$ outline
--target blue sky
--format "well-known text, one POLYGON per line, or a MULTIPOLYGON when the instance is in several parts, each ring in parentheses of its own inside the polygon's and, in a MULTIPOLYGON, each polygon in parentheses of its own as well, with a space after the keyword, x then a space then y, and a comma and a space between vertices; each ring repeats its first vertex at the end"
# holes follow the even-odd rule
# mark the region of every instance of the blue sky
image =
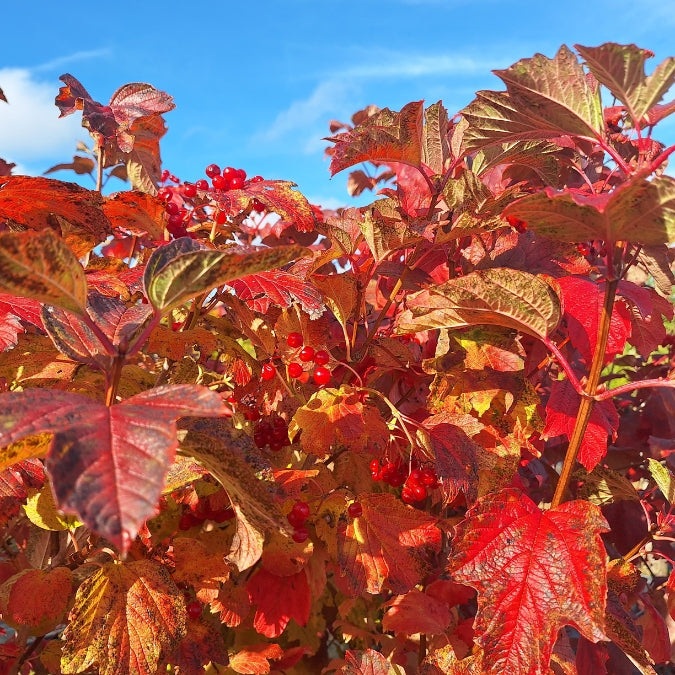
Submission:
MULTIPOLYGON (((293 180, 312 202, 328 207, 354 203, 346 192, 346 173, 330 179, 324 151, 329 119, 348 120, 353 112, 370 104, 397 109, 412 100, 443 101, 451 114, 468 104, 477 89, 502 89, 501 82, 489 72, 539 52, 552 57, 561 43, 594 46, 607 41, 636 44, 654 51, 657 57, 648 63, 648 72, 662 59, 675 54, 675 8, 670 0, 530 2, 487 0, 257 0, 249 2, 137 2, 130 6, 99 3, 78 4, 36 1, 3 5, 3 55, 0 64, 0 84, 11 105, 0 104, 0 157, 16 163, 20 172, 38 175, 55 163, 71 160, 77 140, 90 141, 79 115, 59 120, 53 101, 60 85, 58 76, 67 71, 82 82, 94 99, 106 104, 117 87, 130 82, 147 82, 173 95, 177 108, 165 116, 169 130, 162 143, 163 165, 184 180, 195 181, 210 162, 244 168, 251 175, 293 180)), ((675 122, 672 117, 663 124, 659 139, 675 143, 675 122)), ((63 172, 53 176, 70 181, 75 174, 63 172)), ((110 187, 123 190, 124 185, 112 179, 110 187)))

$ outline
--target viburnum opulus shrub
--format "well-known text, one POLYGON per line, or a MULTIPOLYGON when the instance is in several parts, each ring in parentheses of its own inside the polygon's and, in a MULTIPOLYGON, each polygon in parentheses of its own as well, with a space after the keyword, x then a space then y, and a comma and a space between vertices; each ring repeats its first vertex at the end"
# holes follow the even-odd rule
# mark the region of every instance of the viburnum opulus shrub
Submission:
POLYGON ((102 106, 69 74, 55 101, 63 116, 80 111, 94 147, 64 167, 94 177, 96 190, 43 177, 14 176, 5 162, 0 180, 0 496, 1 508, 0 612, 7 631, 0 646, 0 673, 264 673, 589 675, 669 672, 671 618, 675 613, 673 553, 675 414, 671 245, 675 240, 675 179, 664 172, 673 149, 659 142, 654 131, 675 105, 661 100, 675 82, 674 57, 644 75, 650 52, 632 45, 605 44, 525 59, 498 73, 506 90, 482 92, 454 118, 438 103, 411 102, 397 112, 372 107, 355 114, 351 124, 331 123, 331 174, 356 167, 347 180, 351 193, 378 190, 370 206, 326 211, 309 204, 291 182, 248 175, 245 169, 212 162, 188 183, 161 168, 159 146, 172 98, 146 84, 127 84, 102 106), (100 189, 110 176, 129 179, 132 189, 103 197, 100 189))

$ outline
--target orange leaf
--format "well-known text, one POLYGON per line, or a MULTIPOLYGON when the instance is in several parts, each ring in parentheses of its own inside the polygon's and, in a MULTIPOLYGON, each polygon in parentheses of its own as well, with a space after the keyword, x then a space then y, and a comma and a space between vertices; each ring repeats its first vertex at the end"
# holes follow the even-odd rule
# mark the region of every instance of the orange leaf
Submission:
POLYGON ((413 589, 406 594, 397 596, 386 603, 388 610, 382 621, 382 626, 385 631, 408 634, 423 633, 431 635, 443 634, 453 619, 448 605, 444 602, 428 595, 416 589, 413 589))
POLYGON ((415 509, 406 506, 392 494, 366 494, 358 498, 363 510, 361 516, 350 521, 344 533, 339 533, 338 545, 339 549, 338 561, 350 590, 356 595, 366 591, 370 593, 380 593, 385 586, 397 593, 406 593, 422 580, 428 567, 428 555, 440 551, 441 533, 436 524, 436 518, 415 509))
POLYGON ((243 675, 264 675, 270 672, 270 667, 269 660, 275 660, 283 657, 283 651, 279 645, 262 643, 263 644, 251 645, 231 656, 229 661, 229 665, 232 670, 243 675))
POLYGON ((77 592, 74 606, 69 616, 69 623, 64 633, 64 643, 61 667, 64 674, 79 673, 97 666, 99 675, 117 675, 121 673, 155 673, 162 653, 172 652, 186 632, 186 610, 183 596, 164 567, 150 560, 141 560, 128 563, 108 563, 83 582, 77 592))

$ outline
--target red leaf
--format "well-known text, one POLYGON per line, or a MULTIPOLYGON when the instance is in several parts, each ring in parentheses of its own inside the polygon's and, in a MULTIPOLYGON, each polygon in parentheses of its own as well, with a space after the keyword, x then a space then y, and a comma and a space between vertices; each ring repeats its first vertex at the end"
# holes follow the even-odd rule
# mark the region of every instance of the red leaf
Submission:
POLYGON ((452 620, 452 616, 449 606, 444 602, 415 589, 413 589, 406 594, 397 596, 385 604, 389 608, 382 621, 383 630, 408 634, 423 633, 431 635, 437 635, 445 632, 452 620))
MULTIPOLYGON (((606 454, 608 434, 614 439, 619 425, 619 418, 614 403, 610 399, 594 403, 586 431, 579 452, 579 460, 586 469, 590 472, 606 454)), ((545 439, 562 435, 571 437, 580 403, 580 397, 568 380, 553 382, 549 399, 546 406, 546 424, 541 436, 545 439)))
MULTIPOLYGON (((560 297, 570 339, 572 343, 581 353, 587 363, 591 363, 596 344, 604 295, 604 284, 598 284, 586 278, 569 276, 557 280, 561 293, 560 297)), ((604 358, 606 364, 616 355, 622 353, 626 342, 631 333, 631 323, 629 314, 624 304, 616 302, 612 313, 609 334, 604 358)))
POLYGON ((467 512, 465 520, 457 526, 453 557, 448 567, 454 579, 478 589, 478 610, 475 622, 476 640, 485 652, 484 673, 518 673, 522 675, 542 675, 546 672, 559 628, 571 624, 591 641, 605 640, 604 617, 607 589, 604 546, 599 533, 608 527, 597 506, 581 501, 568 502, 555 509, 542 511, 525 495, 511 489, 484 497, 467 512))
POLYGON ((293 274, 282 270, 272 270, 249 275, 233 281, 228 284, 234 289, 238 298, 247 302, 250 307, 258 312, 266 313, 269 309, 271 303, 287 309, 294 302, 299 303, 303 310, 313 318, 320 316, 324 309, 323 299, 316 287, 293 274))
POLYGON ((66 84, 60 90, 54 102, 60 110, 60 118, 69 115, 80 109, 83 114, 82 125, 90 130, 93 136, 99 135, 107 142, 116 136, 119 149, 127 154, 133 150, 134 137, 130 132, 132 124, 137 120, 170 111, 175 108, 172 97, 148 84, 140 83, 127 84, 116 91, 111 98, 109 105, 103 105, 93 100, 87 91, 77 79, 67 73, 58 78, 66 84))
POLYGON ((399 671, 380 653, 371 649, 363 651, 358 651, 348 650, 345 655, 346 665, 342 668, 341 675, 398 675, 399 671))
POLYGON ((269 638, 275 638, 283 633, 291 618, 295 620, 300 626, 305 626, 309 618, 311 602, 311 594, 305 569, 293 575, 281 577, 268 572, 265 568, 260 568, 247 584, 247 588, 252 602, 256 607, 253 625, 257 632, 269 638))
POLYGON ((177 443, 175 421, 180 416, 218 416, 226 412, 219 395, 197 385, 175 385, 150 389, 110 408, 81 395, 59 391, 34 389, 0 395, 0 445, 5 445, 32 434, 47 432, 55 433, 46 463, 52 481, 57 502, 64 511, 76 513, 87 525, 125 551, 145 520, 151 515, 160 496, 166 472, 173 459, 177 443))
POLYGON ((18 513, 22 502, 27 498, 27 488, 39 488, 44 484, 45 476, 42 462, 37 459, 26 459, 0 472, 0 526, 5 524, 9 519, 18 513))
POLYGON ((20 320, 26 321, 38 327, 42 328, 41 309, 41 304, 36 300, 29 298, 0 293, 0 351, 4 351, 17 343, 18 333, 25 332, 20 320))
POLYGON ((339 557, 338 561, 347 584, 354 595, 360 595, 364 590, 370 593, 380 593, 385 586, 397 593, 406 593, 422 580, 428 568, 428 555, 440 551, 441 533, 436 524, 436 518, 418 510, 406 506, 393 494, 364 494, 358 498, 363 510, 362 516, 351 521, 344 532, 338 534, 339 557))

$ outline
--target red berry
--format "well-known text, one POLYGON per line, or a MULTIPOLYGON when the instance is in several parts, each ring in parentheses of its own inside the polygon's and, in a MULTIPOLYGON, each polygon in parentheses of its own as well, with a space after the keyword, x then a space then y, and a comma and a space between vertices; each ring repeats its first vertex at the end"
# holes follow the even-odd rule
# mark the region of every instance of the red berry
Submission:
POLYGON ((180 210, 180 206, 175 202, 168 202, 165 207, 165 210, 167 214, 172 215, 178 214, 180 210))
POLYGON ((244 418, 249 421, 256 421, 260 419, 260 412, 256 408, 250 407, 244 411, 244 418))
POLYGON ((227 190, 230 185, 230 181, 222 175, 217 175, 212 178, 212 182, 214 189, 221 190, 227 190))
POLYGON ((306 346, 302 348, 299 354, 300 361, 307 362, 314 360, 315 351, 311 346, 306 346))
POLYGON ((259 431, 255 431, 253 435, 253 439, 254 443, 258 448, 262 449, 268 444, 269 440, 268 436, 265 432, 259 431))
POLYGON ((302 526, 295 529, 292 535, 293 540, 297 543, 303 543, 308 539, 309 535, 308 529, 302 526))
POLYGON ((289 444, 287 435, 284 441, 283 439, 272 438, 269 443, 270 450, 274 452, 279 452, 284 447, 289 444))
POLYGON ((227 220, 227 215, 225 211, 218 211, 218 212, 215 219, 216 224, 221 225, 225 224, 227 220))
POLYGON ((320 350, 315 353, 313 361, 317 364, 322 366, 327 364, 330 360, 330 356, 328 352, 324 350, 320 350))
POLYGON ((313 379, 316 384, 320 386, 326 385, 330 381, 332 374, 330 370, 322 366, 317 366, 313 372, 313 379))
POLYGON ((399 487, 405 483, 405 477, 401 471, 397 470, 387 479, 387 483, 392 487, 399 487))
POLYGON ((307 518, 304 518, 299 514, 292 511, 287 515, 287 519, 290 525, 292 525, 295 529, 303 526, 307 518))
POLYGON ((157 191, 157 196, 161 201, 168 202, 171 198, 173 194, 173 190, 169 187, 162 187, 157 191))
POLYGON ((202 612, 202 605, 198 600, 193 600, 188 603, 186 607, 187 613, 189 618, 193 620, 197 619, 201 616, 202 612))
POLYGON ((411 488, 405 486, 402 490, 401 494, 401 498, 404 503, 409 504, 414 504, 417 500, 415 495, 411 488))
POLYGON ((236 171, 233 167, 229 166, 223 168, 222 175, 226 177, 230 180, 237 175, 236 171))
POLYGON ((363 512, 362 505, 358 502, 355 501, 349 505, 347 510, 348 514, 351 518, 357 518, 361 516, 363 512))
POLYGON ((380 463, 378 459, 372 459, 369 466, 372 474, 373 473, 378 472, 380 469, 380 463))
POLYGON ((264 212, 266 208, 265 205, 256 198, 255 197, 252 201, 251 205, 252 209, 258 213, 264 212))
POLYGON ((186 197, 191 198, 195 197, 197 193, 197 187, 195 184, 185 183, 183 188, 183 192, 186 197))
POLYGON ((415 469, 410 472, 407 480, 407 484, 416 485, 422 485, 422 471, 419 469, 415 469))
POLYGON ((297 348, 302 346, 304 341, 302 333, 297 332, 291 332, 287 338, 287 342, 288 346, 293 348, 297 348))
POLYGON ((305 502, 300 500, 295 502, 292 508, 292 512, 294 512, 302 516, 304 521, 309 517, 310 513, 310 509, 309 505, 305 502))
POLYGON ((438 486, 438 480, 436 474, 434 470, 430 468, 426 468, 421 471, 421 484, 427 487, 434 488, 438 486))
POLYGON ((235 170, 235 175, 239 178, 244 182, 245 181, 247 176, 246 171, 240 168, 235 170))
POLYGON ((258 183, 263 181, 264 179, 262 176, 258 175, 254 176, 250 179, 251 184, 252 183, 258 183))
POLYGON ((169 180, 172 182, 176 184, 180 183, 180 179, 174 175, 172 173, 169 177, 169 180))
POLYGON ((304 372, 301 364, 296 362, 291 362, 288 366, 288 376, 293 379, 300 378, 303 372, 304 372))
POLYGON ((195 186, 197 189, 202 190, 208 190, 209 186, 208 182, 204 179, 200 179, 196 181, 195 186))
POLYGON ((283 417, 277 416, 273 418, 272 423, 272 427, 275 429, 287 429, 288 425, 286 421, 283 417))
POLYGON ((170 173, 167 169, 163 169, 161 173, 161 182, 166 182, 164 181, 168 180, 170 173))
POLYGON ((275 377, 276 371, 275 367, 270 363, 265 363, 261 369, 261 378, 264 380, 271 380, 275 377))
POLYGON ((413 484, 410 488, 413 494, 415 495, 416 501, 421 501, 427 498, 427 492, 426 488, 422 485, 417 484, 413 484))
POLYGON ((244 181, 238 176, 235 176, 230 180, 229 185, 230 189, 242 189, 244 185, 244 181))
POLYGON ((206 167, 205 172, 208 177, 211 178, 221 174, 221 170, 219 166, 215 164, 211 164, 206 167))

